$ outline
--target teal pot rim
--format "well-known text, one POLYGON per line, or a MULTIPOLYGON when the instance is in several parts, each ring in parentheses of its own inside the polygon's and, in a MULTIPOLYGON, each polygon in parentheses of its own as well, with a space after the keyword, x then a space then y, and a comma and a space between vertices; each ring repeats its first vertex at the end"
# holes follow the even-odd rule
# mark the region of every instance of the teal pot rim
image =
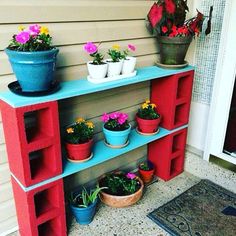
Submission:
POLYGON ((15 54, 30 55, 34 54, 37 55, 41 55, 46 54, 51 52, 52 53, 58 53, 59 51, 59 49, 57 48, 53 48, 49 50, 37 51, 22 51, 12 50, 8 48, 5 48, 4 50, 8 55, 8 53, 11 54, 15 54))
POLYGON ((70 207, 76 210, 81 211, 87 210, 94 207, 94 204, 95 206, 98 202, 98 196, 95 201, 87 207, 78 207, 74 206, 71 202, 70 205, 70 207))
POLYGON ((105 123, 103 126, 103 131, 105 131, 107 133, 112 133, 113 135, 117 134, 117 136, 120 136, 122 134, 126 134, 124 133, 130 132, 131 128, 131 124, 129 124, 129 128, 125 130, 121 131, 115 131, 109 130, 104 127, 105 123))

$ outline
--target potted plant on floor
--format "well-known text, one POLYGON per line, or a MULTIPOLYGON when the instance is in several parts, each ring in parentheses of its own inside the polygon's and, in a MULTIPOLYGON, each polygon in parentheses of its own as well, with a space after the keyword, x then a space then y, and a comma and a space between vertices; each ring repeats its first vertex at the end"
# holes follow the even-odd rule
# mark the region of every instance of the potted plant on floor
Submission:
MULTIPOLYGON (((187 0, 159 0, 153 4, 148 14, 148 27, 152 33, 157 36, 157 40, 159 44, 160 52, 160 63, 167 65, 184 65, 186 64, 184 60, 186 54, 193 37, 199 34, 202 30, 202 25, 205 18, 203 14, 198 11, 197 16, 192 18, 188 20, 185 20, 187 11, 188 11, 187 0)), ((208 27, 205 32, 206 34, 210 34, 211 18, 210 16, 208 24, 208 27)), ((211 13, 214 8, 211 7, 211 13)))
POLYGON ((102 79, 106 77, 108 68, 108 64, 104 61, 103 62, 104 55, 98 52, 98 48, 95 44, 91 42, 87 42, 84 46, 84 50, 92 57, 93 57, 93 61, 88 61, 87 63, 87 67, 89 74, 92 79, 98 79, 98 80, 102 79))
POLYGON ((53 76, 55 69, 56 57, 58 53, 58 49, 51 45, 52 38, 49 34, 48 28, 35 24, 36 25, 31 25, 27 28, 23 27, 20 27, 20 32, 14 34, 12 39, 9 45, 5 50, 5 51, 9 58, 13 71, 15 74, 21 88, 23 92, 35 92, 48 91, 52 86, 55 82, 53 76))
POLYGON ((144 183, 149 183, 153 180, 154 174, 154 166, 151 162, 147 160, 148 161, 145 161, 139 164, 138 168, 140 176, 144 183))
POLYGON ((121 148, 127 145, 128 144, 128 140, 129 134, 131 131, 131 126, 128 122, 128 114, 120 112, 114 112, 109 114, 105 113, 102 115, 101 119, 104 123, 103 127, 103 131, 105 138, 105 143, 111 147, 116 148, 121 148))
POLYGON ((82 162, 88 160, 92 157, 92 153, 91 151, 93 143, 93 139, 94 125, 91 121, 86 121, 82 118, 78 118, 75 123, 74 123, 70 125, 66 128, 66 137, 65 135, 66 144, 65 144, 69 161, 76 162, 82 162))
POLYGON ((82 191, 80 192, 71 192, 71 194, 69 198, 70 206, 72 213, 79 224, 84 225, 90 224, 92 221, 96 212, 96 209, 98 201, 98 195, 103 188, 101 188, 97 185, 96 188, 89 191, 87 191, 87 189, 83 187, 82 191))
POLYGON ((108 54, 110 57, 110 59, 107 59, 108 67, 108 77, 110 77, 120 75, 122 68, 124 56, 120 50, 120 45, 116 44, 114 45, 113 45, 111 49, 108 50, 108 54))
POLYGON ((146 100, 141 106, 138 110, 138 111, 136 115, 137 127, 137 131, 142 134, 146 135, 150 135, 154 134, 158 132, 158 128, 161 120, 161 115, 157 112, 156 105, 157 104, 152 103, 148 100, 146 100))
POLYGON ((134 45, 130 44, 128 44, 128 49, 124 50, 124 59, 122 69, 122 74, 128 74, 133 73, 135 68, 136 62, 136 58, 132 56, 129 56, 130 51, 131 52, 133 52, 137 49, 136 48, 134 45))
POLYGON ((139 177, 132 173, 118 172, 112 172, 100 178, 99 182, 99 186, 102 187, 106 187, 106 189, 103 189, 100 193, 100 198, 102 202, 109 206, 118 208, 125 207, 135 204, 142 196, 144 186, 142 181, 139 177))

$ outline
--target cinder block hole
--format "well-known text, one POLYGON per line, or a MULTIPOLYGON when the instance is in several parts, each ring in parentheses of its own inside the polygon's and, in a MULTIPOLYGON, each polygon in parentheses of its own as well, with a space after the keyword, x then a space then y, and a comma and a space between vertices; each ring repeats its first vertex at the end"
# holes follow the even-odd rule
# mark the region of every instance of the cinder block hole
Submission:
POLYGON ((50 109, 48 108, 44 108, 46 109, 37 110, 24 113, 24 119, 25 129, 27 141, 29 143, 48 136, 52 136, 53 133, 52 120, 50 113, 50 109))
POLYGON ((58 204, 59 204, 58 195, 59 194, 57 185, 50 188, 37 193, 34 195, 35 209, 36 217, 38 217, 49 212, 54 210, 59 207, 58 204))
POLYGON ((59 218, 55 218, 42 224, 38 226, 38 236, 47 236, 45 235, 52 236, 59 236, 61 231, 60 228, 61 226, 60 225, 59 218))
POLYGON ((189 76, 183 76, 185 77, 180 77, 178 80, 177 98, 177 99, 182 98, 189 97, 189 94, 191 93, 188 92, 190 88, 192 85, 191 78, 190 80, 189 76))
POLYGON ((44 180, 48 178, 53 176, 56 172, 57 170, 57 166, 55 163, 57 157, 55 155, 54 148, 56 147, 50 146, 49 147, 29 153, 30 171, 32 181, 33 180, 44 180))
POLYGON ((184 136, 183 133, 179 133, 179 134, 173 136, 172 151, 172 153, 175 153, 176 151, 183 150, 184 146, 183 148, 184 144, 183 146, 184 142, 183 144, 184 140, 184 136))
POLYGON ((183 157, 181 156, 179 156, 171 160, 170 172, 170 176, 174 175, 178 173, 182 170, 182 159, 183 157))
POLYGON ((174 125, 177 126, 183 125, 187 123, 188 121, 188 116, 187 105, 185 102, 184 104, 178 105, 177 105, 175 110, 174 125))

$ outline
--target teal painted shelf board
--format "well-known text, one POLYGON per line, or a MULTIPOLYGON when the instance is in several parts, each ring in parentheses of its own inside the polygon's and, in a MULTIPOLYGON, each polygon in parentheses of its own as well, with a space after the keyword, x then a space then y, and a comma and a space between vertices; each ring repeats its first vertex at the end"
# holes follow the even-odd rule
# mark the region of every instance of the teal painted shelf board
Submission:
POLYGON ((154 66, 149 67, 145 67, 137 70, 137 75, 133 77, 123 79, 99 84, 94 84, 88 81, 85 78, 77 80, 65 82, 61 82, 60 85, 61 86, 60 90, 53 94, 45 96, 33 97, 26 97, 17 95, 9 91, 4 92, 0 93, 0 100, 2 100, 10 105, 15 108, 30 105, 59 100, 77 96, 93 93, 119 87, 137 83, 140 82, 147 81, 164 77, 192 70, 195 68, 192 66, 188 66, 184 68, 180 69, 165 69, 154 66))
POLYGON ((93 149, 94 154, 92 159, 88 160, 87 162, 79 163, 73 163, 68 161, 64 158, 63 169, 63 173, 55 177, 51 178, 29 187, 24 187, 17 179, 12 173, 12 175, 17 181, 24 191, 26 192, 54 181, 68 176, 89 168, 100 164, 133 150, 149 143, 153 141, 157 140, 177 131, 188 127, 188 125, 185 125, 172 130, 165 129, 161 127, 159 133, 151 136, 146 136, 138 134, 134 128, 131 132, 129 137, 130 143, 126 147, 119 149, 114 149, 109 147, 104 144, 104 140, 95 143, 93 149))

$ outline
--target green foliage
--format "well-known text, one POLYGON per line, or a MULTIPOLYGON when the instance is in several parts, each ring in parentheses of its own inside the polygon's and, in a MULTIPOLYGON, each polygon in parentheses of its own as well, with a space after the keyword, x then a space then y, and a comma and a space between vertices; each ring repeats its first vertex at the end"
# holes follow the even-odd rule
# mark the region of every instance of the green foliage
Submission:
POLYGON ((113 49, 109 49, 108 52, 108 54, 111 58, 113 63, 114 62, 119 62, 120 60, 125 58, 125 55, 123 54, 119 51, 113 49))
POLYGON ((73 206, 81 208, 85 208, 87 207, 96 201, 97 198, 99 193, 102 189, 105 189, 105 187, 101 187, 101 189, 97 184, 96 188, 89 191, 84 187, 80 193, 77 193, 71 192, 71 194, 69 198, 69 201, 73 206))
POLYGON ((66 133, 66 137, 65 135, 66 142, 73 144, 80 144, 85 143, 92 139, 94 131, 94 126, 92 122, 87 122, 81 118, 80 118, 78 119, 77 119, 76 123, 73 124, 68 127, 67 126, 66 133))
POLYGON ((138 109, 138 114, 137 112, 138 117, 142 118, 143 119, 151 120, 159 118, 160 116, 157 111, 156 109, 156 105, 152 103, 151 103, 148 101, 146 101, 146 102, 142 104, 141 108, 138 109))
POLYGON ((132 194, 136 192, 140 187, 141 186, 139 181, 136 176, 132 179, 127 177, 129 173, 127 175, 121 172, 117 172, 119 173, 111 173, 106 175, 100 182, 100 186, 104 186, 108 188, 104 191, 106 192, 113 195, 123 196, 132 194))
POLYGON ((95 53, 89 55, 92 56, 94 58, 92 64, 97 65, 99 65, 104 64, 103 59, 104 59, 104 55, 100 54, 102 53, 95 52, 95 53))
POLYGON ((139 167, 140 169, 148 171, 153 169, 153 164, 151 162, 147 161, 143 162, 139 165, 139 167))

